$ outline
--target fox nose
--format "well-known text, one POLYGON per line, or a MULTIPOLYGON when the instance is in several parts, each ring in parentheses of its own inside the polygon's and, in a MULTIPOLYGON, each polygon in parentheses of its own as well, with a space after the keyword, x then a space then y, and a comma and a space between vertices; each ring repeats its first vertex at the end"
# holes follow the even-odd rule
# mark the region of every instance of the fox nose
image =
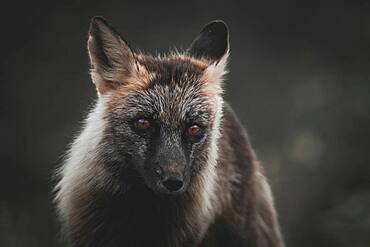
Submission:
POLYGON ((164 186, 164 187, 168 189, 168 191, 172 192, 176 192, 180 190, 183 186, 183 181, 182 177, 172 175, 174 176, 169 176, 164 178, 162 182, 164 186))

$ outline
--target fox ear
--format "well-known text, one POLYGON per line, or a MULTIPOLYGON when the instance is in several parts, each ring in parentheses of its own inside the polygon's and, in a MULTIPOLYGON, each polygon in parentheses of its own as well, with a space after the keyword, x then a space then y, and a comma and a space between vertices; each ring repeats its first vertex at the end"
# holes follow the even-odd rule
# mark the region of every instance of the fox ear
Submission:
POLYGON ((135 62, 134 54, 126 42, 120 37, 119 33, 112 28, 102 17, 95 17, 91 20, 89 32, 88 48, 91 65, 91 74, 92 80, 100 94, 102 94, 112 88, 122 83, 134 72, 135 62))
POLYGON ((216 62, 220 61, 223 57, 228 55, 229 47, 229 34, 227 25, 223 21, 217 20, 212 22, 211 22, 204 27, 196 39, 192 43, 189 49, 188 48, 188 53, 192 56, 198 58, 204 58, 209 60, 212 62, 216 62))

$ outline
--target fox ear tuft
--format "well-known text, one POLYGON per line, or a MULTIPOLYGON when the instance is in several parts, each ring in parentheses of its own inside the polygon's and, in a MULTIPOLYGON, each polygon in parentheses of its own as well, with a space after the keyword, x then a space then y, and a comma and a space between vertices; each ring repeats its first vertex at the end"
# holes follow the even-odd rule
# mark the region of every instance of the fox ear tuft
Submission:
POLYGON ((223 57, 228 55, 229 47, 229 34, 227 25, 223 21, 217 20, 212 22, 211 22, 204 27, 196 39, 192 43, 188 51, 191 56, 202 59, 203 58, 210 60, 212 62, 216 62, 220 61, 223 57))
POLYGON ((91 65, 91 72, 92 80, 100 94, 102 94, 111 88, 113 88, 121 83, 130 76, 134 69, 135 63, 134 54, 126 42, 120 36, 118 32, 113 29, 102 17, 95 17, 91 20, 89 32, 88 48, 91 65))

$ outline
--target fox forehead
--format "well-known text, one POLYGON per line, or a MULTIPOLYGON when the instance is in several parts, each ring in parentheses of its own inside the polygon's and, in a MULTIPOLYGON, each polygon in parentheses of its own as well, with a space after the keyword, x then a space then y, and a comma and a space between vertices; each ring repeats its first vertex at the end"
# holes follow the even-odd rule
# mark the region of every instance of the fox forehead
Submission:
POLYGON ((141 55, 138 58, 140 73, 137 73, 136 78, 132 78, 125 83, 111 92, 111 99, 109 102, 109 116, 114 117, 124 117, 133 118, 139 116, 155 118, 168 125, 175 127, 187 121, 197 121, 201 123, 205 123, 211 120, 213 115, 212 109, 210 109, 210 98, 205 85, 208 83, 204 74, 204 70, 208 67, 205 63, 196 59, 184 56, 174 56, 161 58, 141 55))
POLYGON ((145 115, 157 119, 161 122, 174 127, 187 122, 195 121, 199 123, 206 123, 212 115, 211 116, 207 98, 202 95, 199 88, 191 86, 180 87, 176 85, 172 86, 164 85, 155 85, 155 86, 139 93, 128 100, 126 109, 130 108, 133 114, 145 116, 145 115))
POLYGON ((161 57, 159 56, 157 57, 149 56, 141 54, 136 57, 138 62, 143 65, 148 71, 157 73, 163 76, 167 75, 178 76, 183 76, 186 74, 190 73, 194 75, 198 75, 202 73, 206 69, 208 65, 205 61, 181 54, 177 54, 173 53, 168 56, 161 57))

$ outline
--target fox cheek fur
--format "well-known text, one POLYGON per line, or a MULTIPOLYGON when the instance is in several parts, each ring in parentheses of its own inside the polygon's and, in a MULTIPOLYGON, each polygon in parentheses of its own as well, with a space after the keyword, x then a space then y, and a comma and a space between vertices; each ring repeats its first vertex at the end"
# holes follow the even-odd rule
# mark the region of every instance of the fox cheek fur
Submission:
POLYGON ((64 163, 58 170, 58 181, 55 200, 65 234, 73 246, 106 247, 137 247, 144 246, 165 247, 230 246, 283 247, 284 243, 281 235, 270 188, 261 166, 257 160, 248 140, 248 136, 229 105, 222 98, 222 84, 229 52, 229 38, 227 25, 221 21, 214 21, 205 26, 186 52, 157 57, 133 52, 126 41, 102 17, 94 17, 91 22, 89 34, 88 47, 91 64, 91 76, 97 90, 98 98, 95 106, 88 116, 81 132, 72 144, 64 163))

